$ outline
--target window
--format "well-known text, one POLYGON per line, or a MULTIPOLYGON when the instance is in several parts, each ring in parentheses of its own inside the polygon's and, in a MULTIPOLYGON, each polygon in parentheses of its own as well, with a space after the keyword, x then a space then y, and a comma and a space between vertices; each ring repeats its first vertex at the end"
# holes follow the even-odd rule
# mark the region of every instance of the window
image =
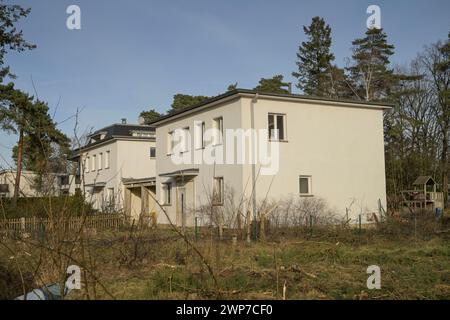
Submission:
POLYGON ((105 169, 108 169, 110 166, 110 151, 106 151, 105 158, 105 169))
POLYGON ((113 205, 115 203, 114 194, 114 188, 108 188, 107 191, 107 202, 109 205, 113 205))
POLYGON ((311 176, 300 176, 299 179, 299 187, 300 195, 307 196, 308 196, 312 195, 311 184, 312 186, 311 180, 311 176))
POLYGON ((174 136, 174 132, 169 132, 167 138, 167 154, 170 155, 173 153, 173 150, 175 146, 174 136))
POLYGON ((7 184, 0 184, 0 194, 5 194, 9 193, 9 185, 7 184))
POLYGON ((214 131, 213 144, 215 145, 219 145, 223 143, 223 118, 221 117, 217 118, 216 117, 213 121, 213 129, 215 129, 214 131))
POLYGON ((137 137, 153 137, 156 135, 152 132, 144 131, 132 131, 132 136, 137 137))
POLYGON ((93 155, 91 159, 92 160, 91 165, 91 171, 95 171, 96 169, 96 155, 93 155))
POLYGON ((85 172, 88 173, 89 171, 90 157, 87 157, 84 162, 85 168, 85 172))
POLYGON ((182 152, 188 152, 190 148, 189 130, 189 127, 186 127, 182 129, 182 152))
POLYGON ((171 197, 172 187, 171 183, 164 183, 163 186, 163 191, 164 197, 163 201, 164 205, 171 205, 171 197))
POLYGON ((150 158, 155 158, 156 156, 156 148, 154 147, 150 147, 150 158))
POLYGON ((98 164, 98 170, 102 170, 103 162, 103 153, 99 153, 98 164))
POLYGON ((268 117, 268 123, 269 139, 274 140, 286 140, 285 121, 286 116, 283 114, 270 114, 269 112, 268 117))
POLYGON ((222 205, 223 203, 223 196, 224 192, 223 177, 218 177, 214 178, 213 197, 213 204, 216 205, 222 205))
POLYGON ((205 148, 205 138, 204 140, 205 132, 205 122, 196 122, 195 127, 195 131, 194 136, 196 140, 195 141, 195 148, 197 149, 201 149, 205 148))

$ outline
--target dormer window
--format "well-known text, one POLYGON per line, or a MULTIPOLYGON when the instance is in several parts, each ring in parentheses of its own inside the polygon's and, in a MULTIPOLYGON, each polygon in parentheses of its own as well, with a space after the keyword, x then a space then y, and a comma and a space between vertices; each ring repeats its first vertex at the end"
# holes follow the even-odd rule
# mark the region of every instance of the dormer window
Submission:
POLYGON ((153 132, 145 131, 139 131, 135 130, 137 131, 131 131, 133 137, 154 137, 155 134, 153 132))
POLYGON ((91 144, 99 141, 104 139, 106 135, 106 133, 105 132, 102 132, 95 134, 90 137, 89 143, 91 144))

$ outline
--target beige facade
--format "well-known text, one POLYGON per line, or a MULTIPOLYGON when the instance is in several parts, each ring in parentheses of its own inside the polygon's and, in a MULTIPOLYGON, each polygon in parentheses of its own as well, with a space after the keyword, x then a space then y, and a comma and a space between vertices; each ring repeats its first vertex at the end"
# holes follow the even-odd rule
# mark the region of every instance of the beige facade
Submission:
MULTIPOLYGON (((61 190, 59 175, 55 174, 48 174, 42 179, 45 179, 45 187, 41 190, 36 189, 36 180, 39 175, 32 171, 23 170, 21 173, 21 176, 19 188, 19 197, 38 197, 51 195, 56 196, 60 194, 61 190)), ((15 170, 0 170, 0 197, 10 198, 14 196, 14 191, 15 181, 17 173, 15 170)))
MULTIPOLYGON (((275 200, 279 199, 304 197, 324 199, 330 209, 339 215, 354 218, 361 214, 363 219, 379 211, 380 205, 386 209, 385 174, 383 128, 383 113, 389 106, 354 102, 321 100, 292 95, 257 94, 248 90, 236 90, 180 113, 163 118, 155 123, 157 152, 156 167, 156 194, 174 224, 191 226, 199 208, 209 203, 214 185, 223 181, 224 190, 232 191, 237 199, 243 197, 252 198, 251 206, 267 198, 275 200), (260 158, 254 165, 248 161, 241 163, 218 162, 214 164, 198 163, 174 163, 171 148, 171 134, 178 129, 182 129, 194 136, 196 124, 204 122, 204 130, 217 126, 215 119, 222 119, 223 133, 223 142, 212 149, 219 153, 223 152, 226 159, 227 145, 232 142, 225 132, 229 129, 238 130, 279 128, 280 139, 269 139, 268 133, 258 143, 267 144, 274 140, 278 140, 279 156, 278 169, 272 174, 260 174, 267 166, 260 158)), ((194 160, 194 155, 210 152, 211 148, 201 148, 193 138, 182 155, 194 160)), ((252 140, 248 139, 244 148, 247 158, 252 148, 252 140)), ((168 222, 164 214, 159 211, 157 220, 163 224, 168 222)), ((253 139, 253 148, 256 143, 253 139)))
POLYGON ((133 218, 138 219, 141 213, 149 214, 155 209, 148 205, 152 198, 148 192, 154 192, 154 183, 147 182, 155 178, 155 159, 154 155, 155 141, 154 132, 149 131, 149 126, 129 125, 113 125, 94 133, 86 146, 77 151, 76 159, 80 165, 80 176, 86 200, 96 209, 100 211, 124 211, 133 218))

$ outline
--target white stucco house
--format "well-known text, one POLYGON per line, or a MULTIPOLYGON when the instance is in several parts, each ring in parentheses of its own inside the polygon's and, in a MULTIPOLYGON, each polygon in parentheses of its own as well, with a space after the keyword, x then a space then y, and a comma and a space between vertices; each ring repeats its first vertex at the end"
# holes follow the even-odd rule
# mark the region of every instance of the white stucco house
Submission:
MULTIPOLYGON (((288 197, 323 198, 331 209, 343 216, 347 213, 351 219, 363 213, 363 219, 370 214, 379 212, 381 206, 386 208, 386 194, 383 125, 383 112, 392 106, 365 102, 331 100, 291 94, 274 94, 258 93, 251 90, 237 89, 205 101, 199 104, 165 116, 150 124, 156 127, 156 158, 155 189, 157 199, 162 204, 173 223, 182 226, 193 226, 197 208, 213 201, 215 206, 223 205, 225 186, 235 194, 237 199, 244 197, 250 200, 248 209, 254 213, 257 203, 266 198, 281 199, 288 197)), ((168 223, 166 216, 160 209, 157 213, 158 223, 168 223)), ((153 177, 153 171, 147 174, 153 177)))
POLYGON ((79 163, 78 177, 81 189, 86 199, 96 209, 102 211, 115 211, 122 210, 132 218, 137 218, 142 214, 150 214, 155 211, 155 207, 151 203, 152 198, 149 193, 155 194, 155 163, 156 159, 155 128, 147 125, 127 124, 124 118, 120 124, 114 124, 98 130, 88 136, 88 140, 85 145, 75 150, 71 160, 79 163))
MULTIPOLYGON (((39 175, 35 172, 28 170, 22 170, 21 173, 18 197, 32 197, 53 196, 57 196, 63 194, 63 189, 61 183, 63 174, 53 173, 48 173, 44 176, 39 178, 43 179, 43 187, 39 188, 36 185, 39 175)), ((17 175, 17 171, 12 169, 0 170, 0 197, 7 198, 12 198, 14 195, 15 180, 17 175)))

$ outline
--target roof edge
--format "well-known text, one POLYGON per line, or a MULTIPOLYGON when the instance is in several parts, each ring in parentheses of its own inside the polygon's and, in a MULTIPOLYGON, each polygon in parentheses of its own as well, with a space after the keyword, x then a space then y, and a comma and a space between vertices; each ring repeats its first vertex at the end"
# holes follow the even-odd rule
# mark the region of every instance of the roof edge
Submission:
POLYGON ((175 112, 166 115, 148 124, 150 126, 157 126, 162 122, 166 122, 168 119, 180 116, 185 113, 213 103, 216 103, 233 96, 257 95, 260 97, 270 97, 284 99, 296 99, 305 101, 326 102, 330 104, 344 104, 355 107, 360 106, 365 107, 370 106, 385 110, 390 109, 396 105, 390 103, 386 103, 354 100, 348 99, 333 99, 313 96, 294 94, 284 94, 264 92, 260 92, 255 90, 243 89, 234 89, 223 94, 207 99, 204 101, 194 105, 187 107, 175 112))

